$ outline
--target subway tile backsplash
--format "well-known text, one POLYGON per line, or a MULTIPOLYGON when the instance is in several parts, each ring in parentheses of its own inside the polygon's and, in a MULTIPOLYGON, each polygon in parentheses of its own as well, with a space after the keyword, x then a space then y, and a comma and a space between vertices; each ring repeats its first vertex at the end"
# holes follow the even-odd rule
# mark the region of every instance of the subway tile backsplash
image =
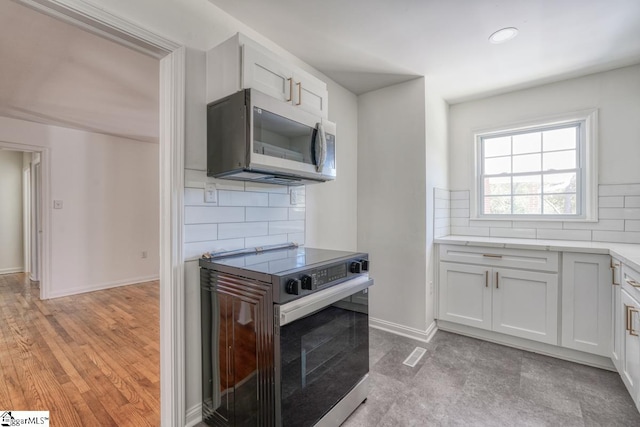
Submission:
POLYGON ((294 242, 304 245, 305 227, 305 186, 292 187, 255 183, 214 179, 206 176, 204 171, 186 169, 185 174, 184 212, 185 228, 185 238, 184 253, 185 261, 199 258, 203 253, 252 247, 281 243, 294 242), (204 202, 204 189, 206 183, 215 183, 217 190, 217 203, 204 202), (292 198, 290 191, 296 192, 292 198))
POLYGON ((530 238, 562 240, 599 241, 640 244, 640 184, 604 184, 599 186, 599 222, 589 222, 484 220, 474 220, 469 218, 469 210, 470 194, 469 190, 453 191, 436 189, 434 193, 434 228, 436 237, 441 237, 447 234, 494 237, 530 238))

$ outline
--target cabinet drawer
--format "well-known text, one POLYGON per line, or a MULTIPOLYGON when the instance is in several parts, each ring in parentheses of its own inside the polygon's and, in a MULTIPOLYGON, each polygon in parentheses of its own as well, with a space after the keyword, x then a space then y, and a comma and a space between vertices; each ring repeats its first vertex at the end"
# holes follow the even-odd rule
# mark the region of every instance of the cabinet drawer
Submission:
POLYGON ((472 247, 452 245, 440 245, 439 254, 440 260, 445 261, 501 267, 505 267, 541 271, 558 272, 558 252, 530 250, 497 248, 483 247, 472 247))
POLYGON ((622 269, 622 280, 621 282, 624 289, 626 289, 629 294, 636 299, 640 300, 640 272, 632 268, 625 264, 623 264, 622 269))

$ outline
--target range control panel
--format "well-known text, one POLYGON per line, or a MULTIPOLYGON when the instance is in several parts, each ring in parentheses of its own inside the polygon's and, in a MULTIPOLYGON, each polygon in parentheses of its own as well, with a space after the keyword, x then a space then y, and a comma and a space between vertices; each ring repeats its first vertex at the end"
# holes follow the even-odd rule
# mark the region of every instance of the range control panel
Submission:
POLYGON ((369 270, 369 260, 366 258, 356 258, 349 260, 317 268, 313 268, 294 274, 280 278, 280 303, 293 300, 303 296, 334 285, 338 284, 358 275, 367 273, 369 270))

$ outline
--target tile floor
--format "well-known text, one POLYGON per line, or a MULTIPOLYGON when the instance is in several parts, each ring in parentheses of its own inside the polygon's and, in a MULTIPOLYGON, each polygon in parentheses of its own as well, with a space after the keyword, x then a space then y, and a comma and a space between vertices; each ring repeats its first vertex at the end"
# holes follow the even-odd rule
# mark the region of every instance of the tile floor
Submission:
POLYGON ((370 329, 370 365, 372 384, 368 399, 344 422, 343 427, 404 426, 640 426, 640 416, 618 374, 441 331, 438 331, 430 343, 425 344, 378 330, 370 329), (426 347, 427 352, 415 368, 401 364, 416 346, 426 347))

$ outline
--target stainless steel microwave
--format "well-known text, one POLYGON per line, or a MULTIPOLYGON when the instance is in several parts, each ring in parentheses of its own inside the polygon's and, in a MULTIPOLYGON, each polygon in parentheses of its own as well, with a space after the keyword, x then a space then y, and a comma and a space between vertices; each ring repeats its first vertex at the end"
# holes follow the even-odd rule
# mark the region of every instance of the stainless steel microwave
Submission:
POLYGON ((207 105, 207 175, 220 178, 289 185, 298 185, 333 180, 336 176, 336 125, 301 109, 292 104, 283 102, 253 89, 245 89, 207 105))

